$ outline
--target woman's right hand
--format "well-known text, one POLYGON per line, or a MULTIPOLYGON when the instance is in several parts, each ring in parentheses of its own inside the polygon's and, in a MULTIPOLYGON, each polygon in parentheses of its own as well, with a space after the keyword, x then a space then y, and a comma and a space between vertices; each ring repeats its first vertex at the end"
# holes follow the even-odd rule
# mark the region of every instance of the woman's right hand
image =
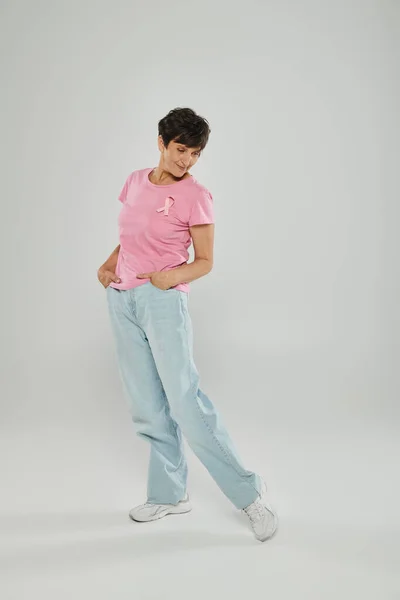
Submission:
POLYGON ((120 283, 121 279, 112 271, 111 271, 105 267, 101 267, 98 269, 97 276, 98 274, 98 279, 102 285, 106 288, 110 285, 111 282, 120 283))

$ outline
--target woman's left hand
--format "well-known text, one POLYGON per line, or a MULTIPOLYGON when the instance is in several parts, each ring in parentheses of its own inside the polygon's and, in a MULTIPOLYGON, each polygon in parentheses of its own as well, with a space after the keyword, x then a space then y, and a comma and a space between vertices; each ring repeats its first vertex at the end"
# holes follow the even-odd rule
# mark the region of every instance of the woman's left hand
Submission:
POLYGON ((162 272, 154 272, 141 274, 137 275, 137 278, 142 279, 150 279, 151 284, 158 288, 165 291, 177 284, 173 280, 173 276, 171 271, 164 271, 162 272))

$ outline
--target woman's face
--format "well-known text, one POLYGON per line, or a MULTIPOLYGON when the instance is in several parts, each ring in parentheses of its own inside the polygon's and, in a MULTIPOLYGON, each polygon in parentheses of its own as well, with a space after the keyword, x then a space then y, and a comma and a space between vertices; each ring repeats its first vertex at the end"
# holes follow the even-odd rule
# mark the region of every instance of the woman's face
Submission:
POLYGON ((199 148, 189 148, 183 144, 171 141, 166 148, 160 135, 158 139, 158 144, 161 155, 162 168, 170 173, 175 177, 180 178, 186 174, 197 161, 200 156, 201 152, 199 148))

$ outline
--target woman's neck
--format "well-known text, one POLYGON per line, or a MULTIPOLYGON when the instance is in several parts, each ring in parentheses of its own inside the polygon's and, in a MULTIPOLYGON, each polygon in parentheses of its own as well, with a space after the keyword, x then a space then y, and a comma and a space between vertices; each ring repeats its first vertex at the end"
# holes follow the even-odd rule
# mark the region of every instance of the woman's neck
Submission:
POLYGON ((149 175, 150 182, 156 185, 167 185, 170 183, 175 183, 187 178, 192 176, 188 173, 185 173, 185 175, 179 178, 174 176, 170 173, 166 171, 159 167, 156 167, 149 175))

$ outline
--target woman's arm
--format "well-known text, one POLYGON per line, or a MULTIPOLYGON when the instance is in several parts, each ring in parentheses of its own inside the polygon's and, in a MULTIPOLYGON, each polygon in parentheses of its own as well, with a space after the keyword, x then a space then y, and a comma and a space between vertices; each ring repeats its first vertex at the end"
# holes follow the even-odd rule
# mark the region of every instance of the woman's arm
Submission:
POLYGON ((213 264, 214 228, 214 224, 206 224, 204 225, 198 225, 190 227, 190 232, 193 242, 195 257, 193 262, 168 271, 141 274, 136 277, 143 279, 149 278, 155 286, 165 290, 183 283, 189 283, 207 274, 212 270, 213 264))
POLYGON ((195 258, 192 262, 172 270, 168 272, 172 279, 172 287, 182 283, 189 283, 207 274, 212 270, 213 264, 214 228, 214 224, 208 224, 204 225, 198 225, 190 227, 190 231, 193 243, 195 258))
POLYGON ((108 287, 111 282, 120 283, 120 279, 115 274, 115 270, 117 265, 118 257, 120 249, 120 245, 118 245, 105 262, 98 270, 98 278, 104 287, 108 287))

